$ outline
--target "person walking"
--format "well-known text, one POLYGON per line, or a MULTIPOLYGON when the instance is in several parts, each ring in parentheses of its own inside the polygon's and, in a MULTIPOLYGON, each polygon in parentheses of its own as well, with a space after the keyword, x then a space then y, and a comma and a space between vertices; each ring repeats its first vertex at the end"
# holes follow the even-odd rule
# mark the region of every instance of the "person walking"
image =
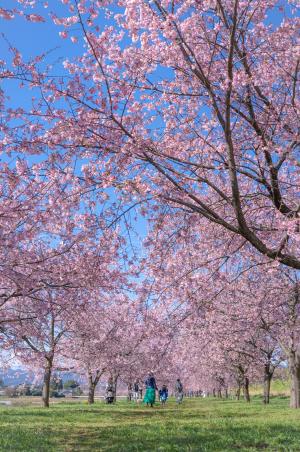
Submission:
POLYGON ((153 373, 154 372, 149 372, 148 378, 146 379, 145 384, 146 390, 143 402, 146 403, 147 406, 149 406, 149 404, 152 408, 155 402, 155 392, 157 389, 156 381, 154 376, 153 373))
POLYGON ((137 403, 139 399, 140 395, 139 381, 137 379, 134 383, 133 388, 133 397, 135 402, 137 403))
POLYGON ((133 397, 133 388, 131 383, 129 383, 128 386, 128 393, 127 398, 128 402, 131 402, 133 397))
POLYGON ((176 381, 175 386, 175 392, 176 402, 177 404, 181 404, 183 399, 183 386, 180 380, 180 378, 179 377, 176 381))
POLYGON ((113 382, 113 381, 112 377, 110 377, 107 383, 105 393, 105 399, 107 404, 112 404, 114 401, 113 382))
POLYGON ((168 398, 168 389, 166 385, 163 385, 161 389, 159 391, 159 396, 161 403, 163 406, 165 405, 168 398))

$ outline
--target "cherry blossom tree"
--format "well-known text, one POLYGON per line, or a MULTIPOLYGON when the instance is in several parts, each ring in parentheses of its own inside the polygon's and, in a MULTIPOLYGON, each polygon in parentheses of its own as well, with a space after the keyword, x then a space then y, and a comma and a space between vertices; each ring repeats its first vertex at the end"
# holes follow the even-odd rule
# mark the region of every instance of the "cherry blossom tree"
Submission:
POLYGON ((115 386, 120 372, 120 363, 118 364, 120 358, 123 354, 127 355, 125 347, 131 346, 128 327, 134 332, 134 327, 130 323, 131 317, 124 314, 124 310, 128 310, 128 305, 124 299, 116 291, 109 294, 110 298, 106 295, 98 290, 88 302, 74 324, 72 333, 69 339, 69 343, 66 354, 71 362, 78 372, 84 372, 88 380, 88 403, 93 405, 94 401, 96 388, 103 374, 109 374, 113 379, 115 386))
MULTIPOLYGON (((287 342, 290 335, 296 334, 298 321, 294 318, 295 326, 291 328, 291 318, 287 314, 293 297, 296 274, 273 262, 251 254, 251 249, 246 247, 241 248, 237 240, 232 239, 229 247, 225 236, 221 238, 214 230, 207 229, 206 235, 199 235, 197 222, 186 223, 185 219, 177 215, 172 221, 155 225, 146 242, 148 250, 149 264, 146 258, 144 262, 155 299, 165 304, 166 310, 179 326, 179 337, 183 338, 183 344, 179 346, 182 367, 193 380, 195 374, 203 387, 211 392, 222 384, 224 390, 234 386, 247 389, 250 381, 264 381, 264 402, 269 403, 271 381, 276 368, 289 358, 287 342)), ((250 399, 246 389, 246 400, 250 399)))
MULTIPOLYGON (((37 88, 41 93, 28 112, 24 107, 8 109, 4 92, 0 102, 5 121, 1 122, 2 148, 4 153, 44 155, 44 160, 37 170, 46 174, 45 183, 53 180, 68 187, 68 198, 79 211, 83 201, 89 214, 78 216, 85 232, 93 227, 114 228, 118 222, 129 231, 128 214, 136 209, 150 222, 150 232, 145 244, 150 253, 141 263, 141 272, 145 273, 144 295, 151 292, 154 318, 163 318, 156 335, 147 315, 144 320, 149 329, 148 343, 158 350, 168 350, 169 339, 181 349, 179 338, 195 328, 200 348, 206 347, 205 359, 207 364, 215 357, 213 368, 209 375, 214 384, 224 381, 226 388, 234 379, 243 386, 247 400, 249 380, 264 374, 266 402, 275 361, 284 349, 289 358, 293 387, 292 406, 299 407, 300 358, 298 333, 299 207, 299 69, 298 40, 299 18, 295 15, 296 2, 227 0, 205 1, 134 0, 129 1, 64 0, 64 16, 54 1, 52 18, 62 37, 86 46, 76 59, 66 58, 59 78, 47 66, 47 53, 26 61, 18 50, 10 46, 11 59, 1 66, 1 79, 20 81, 23 87, 37 88), (279 24, 272 22, 274 11, 282 18, 279 24), (206 335, 211 338, 212 346, 207 350, 206 335), (105 216, 98 212, 106 202, 105 216), (226 376, 221 371, 226 361, 226 376), (169 320, 174 333, 168 331, 169 320)), ((88 343, 81 342, 84 354, 92 356, 105 344, 105 357, 108 349, 109 326, 103 325, 98 338, 94 324, 88 343)), ((1 16, 8 20, 18 13, 33 22, 44 20, 34 9, 35 2, 18 1, 10 10, 0 9, 1 16)), ((120 352, 121 348, 113 351, 115 375, 129 372, 130 363, 120 352)), ((94 383, 104 368, 101 360, 95 367, 94 383)), ((136 340, 135 336, 129 340, 130 357, 136 340)), ((77 226, 67 223, 73 233, 77 226)), ((64 207, 64 222, 69 207, 64 207)), ((193 362, 192 369, 200 368, 193 362)))
POLYGON ((34 133, 23 132, 23 139, 16 141, 10 130, 6 131, 7 140, 13 148, 21 148, 29 142, 32 149, 38 149, 42 143, 49 148, 64 150, 64 159, 69 162, 74 155, 88 156, 89 165, 83 169, 83 177, 89 182, 101 182, 118 188, 127 200, 138 196, 142 203, 163 203, 174 209, 179 208, 208 221, 239 236, 242 244, 245 240, 263 255, 296 269, 300 268, 298 249, 299 229, 297 189, 298 185, 298 71, 297 32, 300 19, 288 12, 296 5, 277 5, 277 1, 192 1, 133 1, 124 8, 123 2, 70 1, 65 2, 67 16, 61 17, 53 13, 54 23, 63 28, 62 35, 67 37, 73 26, 80 27, 86 44, 86 52, 75 61, 64 61, 69 76, 58 81, 39 69, 34 62, 26 63, 14 53, 15 69, 4 68, 3 77, 16 78, 42 88, 43 98, 31 114, 37 116, 46 114, 49 120, 46 129, 40 124, 34 133), (269 15, 280 7, 282 22, 278 25, 270 24, 269 15), (104 12, 109 16, 109 24, 98 23, 104 12))
MULTIPOLYGON (((26 278, 26 284, 35 289, 24 291, 17 297, 13 292, 5 307, 6 317, 2 319, 1 330, 3 334, 3 346, 13 350, 18 359, 25 364, 29 364, 39 370, 44 369, 44 380, 43 399, 45 407, 49 406, 50 383, 52 371, 64 355, 63 351, 66 346, 66 340, 73 330, 77 320, 93 292, 101 290, 112 295, 114 291, 122 289, 125 282, 125 277, 121 270, 118 253, 119 243, 119 236, 112 231, 99 234, 99 230, 92 228, 91 231, 86 230, 85 235, 81 234, 71 240, 71 246, 55 247, 53 243, 36 241, 27 252, 26 257, 31 259, 31 268, 35 271, 26 278)), ((77 228, 81 225, 78 221, 77 228)), ((18 274, 17 280, 21 279, 18 274)))

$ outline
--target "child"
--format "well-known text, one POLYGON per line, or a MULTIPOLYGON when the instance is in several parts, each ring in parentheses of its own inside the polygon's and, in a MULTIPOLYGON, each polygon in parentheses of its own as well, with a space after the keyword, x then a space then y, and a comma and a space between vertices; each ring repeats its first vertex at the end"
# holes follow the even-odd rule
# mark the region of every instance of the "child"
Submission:
POLYGON ((159 390, 159 397, 162 405, 164 406, 168 398, 168 389, 166 385, 164 385, 163 384, 162 389, 159 390))

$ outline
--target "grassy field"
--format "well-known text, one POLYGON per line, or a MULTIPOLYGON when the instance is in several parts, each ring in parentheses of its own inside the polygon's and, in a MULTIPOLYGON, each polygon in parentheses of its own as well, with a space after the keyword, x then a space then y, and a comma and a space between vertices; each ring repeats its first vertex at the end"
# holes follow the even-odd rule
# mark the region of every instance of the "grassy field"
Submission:
POLYGON ((125 451, 236 451, 268 450, 273 451, 300 451, 300 411, 294 411, 288 408, 288 399, 283 397, 273 398, 270 406, 264 407, 259 398, 255 397, 247 407, 244 401, 208 399, 185 399, 184 404, 178 408, 172 400, 165 408, 158 406, 153 409, 121 402, 114 406, 107 406, 100 402, 91 408, 84 403, 70 403, 62 402, 54 405, 48 410, 34 406, 14 406, 8 407, 0 406, 0 451, 6 451, 125 451))
MULTIPOLYGON (((271 388, 271 394, 274 396, 278 395, 283 396, 283 395, 288 396, 290 395, 290 382, 286 380, 275 379, 272 381, 271 388)), ((251 385, 250 390, 251 395, 261 395, 263 392, 263 387, 260 383, 255 385, 251 385)))

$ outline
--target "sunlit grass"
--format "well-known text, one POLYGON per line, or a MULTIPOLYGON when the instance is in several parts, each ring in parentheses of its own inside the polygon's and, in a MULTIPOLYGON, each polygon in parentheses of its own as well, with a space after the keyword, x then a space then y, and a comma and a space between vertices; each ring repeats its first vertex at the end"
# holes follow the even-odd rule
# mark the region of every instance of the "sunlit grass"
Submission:
POLYGON ((236 450, 249 451, 257 450, 284 451, 300 451, 300 412, 288 408, 288 398, 274 398, 269 406, 263 406, 260 398, 255 398, 248 406, 244 401, 208 399, 185 399, 184 404, 178 408, 172 400, 165 408, 158 406, 153 409, 121 402, 114 406, 107 406, 99 402, 91 408, 84 403, 60 403, 53 406, 48 410, 38 407, 0 407, 0 451, 143 451, 232 451, 236 450))
MULTIPOLYGON (((277 379, 274 379, 271 384, 271 394, 276 395, 284 395, 288 396, 290 392, 290 381, 277 379)), ((251 385, 250 391, 252 395, 258 395, 262 394, 263 390, 263 386, 261 384, 257 384, 255 385, 251 385)))

